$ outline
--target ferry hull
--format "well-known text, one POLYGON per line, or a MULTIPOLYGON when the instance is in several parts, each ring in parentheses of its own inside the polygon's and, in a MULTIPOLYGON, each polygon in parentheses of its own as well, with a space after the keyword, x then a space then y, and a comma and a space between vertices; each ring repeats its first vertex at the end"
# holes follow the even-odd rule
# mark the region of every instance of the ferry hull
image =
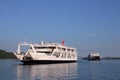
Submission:
POLYGON ((61 63, 69 63, 76 62, 76 60, 63 60, 65 61, 61 60, 23 60, 20 62, 23 62, 25 64, 48 64, 61 63))

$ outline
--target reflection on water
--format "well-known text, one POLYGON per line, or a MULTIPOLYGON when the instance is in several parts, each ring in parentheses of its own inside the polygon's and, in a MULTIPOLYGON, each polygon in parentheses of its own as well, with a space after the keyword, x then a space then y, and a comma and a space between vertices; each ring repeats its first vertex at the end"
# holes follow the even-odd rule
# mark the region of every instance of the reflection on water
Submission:
POLYGON ((99 70, 100 64, 99 66, 100 62, 98 61, 92 61, 90 64, 88 70, 89 68, 89 74, 91 79, 94 80, 98 80, 100 77, 99 72, 100 74, 100 68, 99 70))
POLYGON ((100 62, 96 61, 90 61, 92 62, 88 61, 80 61, 82 62, 78 63, 78 75, 77 75, 79 80, 99 80, 100 79, 99 74, 101 69, 100 68, 100 62))
POLYGON ((19 65, 22 64, 17 61, 9 60, 0 60, 0 80, 120 80, 120 60, 107 60, 95 61, 91 61, 81 60, 76 63, 72 63, 56 64, 51 64, 29 65, 19 65))
POLYGON ((30 79, 35 80, 52 80, 65 79, 63 80, 68 79, 68 80, 73 79, 77 79, 77 63, 65 63, 63 64, 49 64, 35 65, 18 65, 17 68, 17 76, 18 80, 24 80, 22 79, 28 80, 32 80, 30 79))

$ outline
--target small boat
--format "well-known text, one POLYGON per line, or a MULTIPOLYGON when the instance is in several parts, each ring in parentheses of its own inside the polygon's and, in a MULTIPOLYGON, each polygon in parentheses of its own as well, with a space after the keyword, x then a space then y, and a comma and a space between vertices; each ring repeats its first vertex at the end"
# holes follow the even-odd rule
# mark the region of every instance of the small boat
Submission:
POLYGON ((57 63, 72 62, 76 62, 77 60, 77 53, 76 48, 66 46, 64 43, 64 41, 62 41, 62 44, 56 43, 50 43, 52 42, 48 43, 44 43, 42 40, 41 43, 37 44, 29 43, 25 42, 20 44, 18 44, 18 48, 16 52, 14 52, 14 54, 17 58, 17 59, 25 64, 41 63, 57 63), (29 47, 27 51, 23 53, 22 49, 20 48, 24 46, 29 46, 29 47))
POLYGON ((96 52, 93 52, 88 55, 88 60, 100 60, 100 54, 96 52))

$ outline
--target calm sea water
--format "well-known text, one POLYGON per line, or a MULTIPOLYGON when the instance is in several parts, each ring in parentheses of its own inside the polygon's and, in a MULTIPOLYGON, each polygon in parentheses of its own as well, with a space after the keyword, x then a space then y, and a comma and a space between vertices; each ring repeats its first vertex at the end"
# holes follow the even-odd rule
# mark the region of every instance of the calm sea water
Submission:
POLYGON ((31 65, 23 65, 21 62, 13 60, 0 60, 0 80, 120 80, 120 60, 107 60, 95 61, 79 60, 78 62, 74 63, 55 64, 47 64, 31 65))

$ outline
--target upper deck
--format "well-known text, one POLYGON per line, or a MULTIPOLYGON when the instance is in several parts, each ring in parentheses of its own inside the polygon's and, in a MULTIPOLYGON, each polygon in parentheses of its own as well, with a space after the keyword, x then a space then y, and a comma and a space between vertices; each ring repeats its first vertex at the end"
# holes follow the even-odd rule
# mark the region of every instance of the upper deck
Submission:
POLYGON ((63 48, 72 50, 76 50, 76 48, 70 47, 64 45, 64 47, 62 44, 58 43, 41 43, 39 44, 31 44, 35 47, 47 47, 45 48, 52 47, 63 48))

